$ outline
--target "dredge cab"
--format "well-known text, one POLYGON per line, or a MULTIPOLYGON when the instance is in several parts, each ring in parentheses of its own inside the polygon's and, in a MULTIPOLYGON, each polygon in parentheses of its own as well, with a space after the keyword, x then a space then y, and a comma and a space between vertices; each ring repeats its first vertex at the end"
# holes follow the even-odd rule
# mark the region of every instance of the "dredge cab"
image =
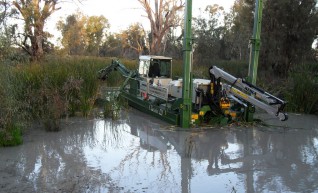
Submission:
POLYGON ((138 72, 141 77, 154 78, 163 77, 167 78, 171 78, 172 74, 172 58, 168 57, 161 56, 141 55, 139 58, 139 63, 138 72))

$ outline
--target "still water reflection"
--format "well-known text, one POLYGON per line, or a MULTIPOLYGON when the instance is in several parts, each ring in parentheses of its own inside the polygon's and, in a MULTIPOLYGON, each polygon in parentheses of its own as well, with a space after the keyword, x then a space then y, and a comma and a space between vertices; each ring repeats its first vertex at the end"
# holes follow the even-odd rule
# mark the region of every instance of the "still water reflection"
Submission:
POLYGON ((64 129, 57 133, 47 133, 37 129, 28 132, 23 146, 0 149, 0 192, 146 192, 261 192, 313 192, 318 191, 318 148, 318 129, 290 129, 258 127, 242 128, 215 128, 207 130, 178 131, 170 129, 166 124, 133 109, 127 114, 123 112, 123 118, 117 121, 96 119, 92 120, 86 120, 70 119, 65 121, 64 129))

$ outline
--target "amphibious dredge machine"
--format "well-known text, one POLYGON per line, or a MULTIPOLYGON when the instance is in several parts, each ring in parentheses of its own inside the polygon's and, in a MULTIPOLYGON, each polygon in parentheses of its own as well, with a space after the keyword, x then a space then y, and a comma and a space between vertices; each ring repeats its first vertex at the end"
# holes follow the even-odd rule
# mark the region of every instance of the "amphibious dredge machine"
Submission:
MULTIPOLYGON (((225 123, 232 120, 244 120, 251 108, 257 107, 262 109, 283 121, 287 119, 287 114, 283 112, 285 102, 248 82, 241 78, 237 78, 217 67, 213 65, 209 70, 210 79, 193 79, 192 83, 191 94, 192 111, 191 120, 192 124, 208 123, 211 121, 217 123, 225 123)), ((119 71, 126 79, 120 90, 120 95, 128 100, 129 105, 142 111, 156 116, 176 125, 180 125, 182 107, 184 108, 182 101, 183 83, 183 79, 172 79, 171 75, 172 63, 172 58, 161 56, 152 56, 148 55, 139 57, 139 66, 137 70, 129 70, 117 60, 113 60, 110 65, 99 72, 101 79, 106 79, 109 74, 114 70, 119 71)))
POLYGON ((120 96, 126 99, 131 106, 142 111, 164 120, 172 124, 187 128, 193 124, 200 125, 206 123, 211 124, 223 124, 235 120, 239 120, 250 121, 256 106, 261 109, 283 121, 287 120, 287 114, 283 111, 285 106, 285 102, 263 90, 255 85, 257 63, 259 48, 259 40, 261 13, 261 4, 257 0, 256 7, 254 30, 254 34, 251 42, 253 55, 250 65, 249 72, 249 82, 242 78, 236 78, 218 67, 212 66, 208 71, 211 79, 192 79, 191 69, 192 41, 191 35, 192 1, 186 0, 185 32, 185 36, 183 49, 184 53, 183 79, 172 78, 172 58, 161 56, 145 55, 139 57, 138 69, 134 70, 129 70, 118 60, 113 60, 111 64, 105 68, 99 71, 99 78, 104 79, 114 70, 119 71, 126 79, 120 89, 120 96))

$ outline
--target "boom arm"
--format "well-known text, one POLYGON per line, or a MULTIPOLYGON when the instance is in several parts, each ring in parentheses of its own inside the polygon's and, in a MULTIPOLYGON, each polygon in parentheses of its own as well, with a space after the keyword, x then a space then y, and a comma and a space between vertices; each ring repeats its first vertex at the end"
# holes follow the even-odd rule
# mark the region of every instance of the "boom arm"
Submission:
POLYGON ((108 66, 106 68, 102 69, 98 72, 98 76, 99 76, 98 78, 103 80, 107 79, 108 75, 113 71, 116 70, 120 71, 121 74, 126 77, 130 76, 131 72, 132 71, 128 69, 124 66, 126 65, 121 64, 118 60, 112 60, 112 63, 108 66))
POLYGON ((245 107, 244 100, 264 110, 268 113, 276 116, 282 121, 288 120, 287 114, 283 112, 286 103, 282 100, 268 93, 252 84, 247 82, 241 78, 237 78, 231 75, 217 67, 213 66, 209 71, 211 77, 215 77, 213 78, 218 79, 222 78, 230 84, 223 84, 223 88, 227 95, 227 96, 244 105, 245 107))

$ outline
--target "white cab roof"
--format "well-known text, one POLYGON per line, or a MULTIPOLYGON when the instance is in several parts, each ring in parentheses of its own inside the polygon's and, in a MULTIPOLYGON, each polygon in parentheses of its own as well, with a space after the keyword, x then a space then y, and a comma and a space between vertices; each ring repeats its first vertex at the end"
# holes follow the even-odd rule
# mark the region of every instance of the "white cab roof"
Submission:
POLYGON ((170 57, 161 56, 149 55, 142 55, 138 57, 140 58, 138 59, 143 60, 158 59, 163 59, 172 60, 172 58, 170 57))

